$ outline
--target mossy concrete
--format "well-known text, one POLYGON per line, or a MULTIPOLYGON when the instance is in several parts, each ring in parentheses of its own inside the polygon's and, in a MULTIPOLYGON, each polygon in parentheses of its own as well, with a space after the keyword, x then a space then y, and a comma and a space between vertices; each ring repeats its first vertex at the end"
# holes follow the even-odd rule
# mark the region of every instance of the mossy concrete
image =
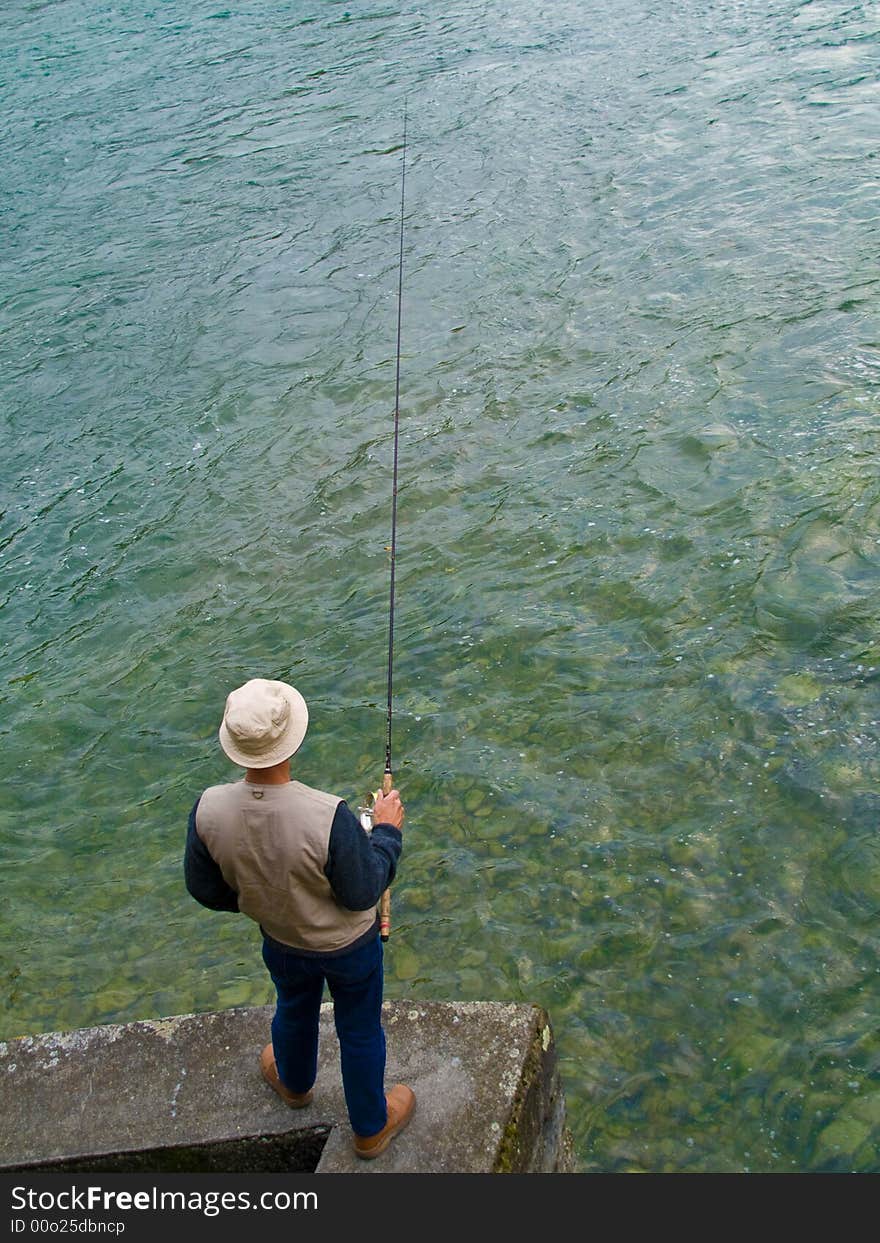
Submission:
POLYGON ((410 1124, 379 1159, 364 1162, 353 1154, 339 1071, 339 1053, 329 1004, 322 1007, 320 1069, 311 1106, 291 1111, 261 1079, 258 1064, 260 1051, 270 1038, 271 1007, 253 1007, 31 1036, 0 1044, 0 1170, 251 1172, 455 1172, 568 1172, 573 1166, 550 1018, 539 1006, 513 1004, 386 1001, 382 1012, 388 1042, 387 1085, 406 1081, 416 1092, 418 1108, 410 1124))

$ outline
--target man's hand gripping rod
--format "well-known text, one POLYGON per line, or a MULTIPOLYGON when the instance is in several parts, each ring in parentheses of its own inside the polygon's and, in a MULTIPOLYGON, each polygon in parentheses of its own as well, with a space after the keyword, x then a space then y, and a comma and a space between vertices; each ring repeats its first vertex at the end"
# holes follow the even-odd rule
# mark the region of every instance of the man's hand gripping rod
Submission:
MULTIPOLYGON (((362 827, 368 832, 372 832, 375 801, 381 792, 384 796, 390 793, 393 787, 393 777, 390 771, 386 771, 383 777, 382 790, 373 792, 373 802, 371 806, 359 808, 362 827)), ((379 906, 380 937, 383 942, 387 942, 390 936, 391 910, 390 888, 386 888, 381 895, 379 906)))
MULTIPOLYGON (((383 942, 387 942, 390 936, 391 920, 391 901, 390 888, 386 888, 382 894, 379 907, 380 937, 383 942)), ((386 771, 383 777, 383 793, 388 795, 393 787, 392 773, 386 771)))

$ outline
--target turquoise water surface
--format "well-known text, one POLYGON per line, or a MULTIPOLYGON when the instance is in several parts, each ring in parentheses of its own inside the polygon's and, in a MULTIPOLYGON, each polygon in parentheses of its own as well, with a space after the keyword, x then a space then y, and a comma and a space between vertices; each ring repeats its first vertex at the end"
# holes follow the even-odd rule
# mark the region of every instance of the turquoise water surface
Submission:
POLYGON ((0 55, 0 411, 2 415, 2 922, 0 928, 1 1037, 270 1001, 253 924, 198 908, 182 886, 185 817, 202 786, 233 776, 215 741, 226 691, 253 675, 292 680, 310 703, 311 725, 295 775, 357 802, 382 779, 402 116, 409 107, 395 662, 395 772, 409 814, 386 965, 389 997, 539 1002, 553 1018, 579 1169, 586 1171, 879 1171, 880 647, 879 9, 868 3, 455 0, 446 6, 297 0, 240 4, 10 0, 0 55))

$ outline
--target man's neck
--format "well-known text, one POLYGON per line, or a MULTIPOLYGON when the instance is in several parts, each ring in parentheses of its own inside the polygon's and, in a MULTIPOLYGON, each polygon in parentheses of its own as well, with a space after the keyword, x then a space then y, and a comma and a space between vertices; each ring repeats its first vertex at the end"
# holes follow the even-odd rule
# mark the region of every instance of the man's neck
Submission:
POLYGON ((289 758, 269 768, 253 769, 246 769, 245 781, 252 784, 266 785, 275 784, 285 784, 291 782, 290 765, 289 758))

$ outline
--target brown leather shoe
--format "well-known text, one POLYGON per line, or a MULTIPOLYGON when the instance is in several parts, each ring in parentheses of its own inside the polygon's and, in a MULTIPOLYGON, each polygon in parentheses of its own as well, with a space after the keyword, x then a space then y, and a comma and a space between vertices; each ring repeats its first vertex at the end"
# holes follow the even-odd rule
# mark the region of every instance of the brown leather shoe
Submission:
POLYGON ((280 1080, 275 1061, 273 1046, 270 1042, 263 1050, 260 1059, 260 1067, 262 1076, 265 1080, 291 1108, 303 1108, 311 1102, 313 1094, 311 1089, 304 1093, 295 1093, 286 1088, 280 1080))
POLYGON ((386 1094, 387 1120, 385 1127, 375 1135, 367 1137, 354 1136, 354 1150, 359 1157, 369 1159, 379 1156, 388 1146, 392 1138, 398 1134, 409 1122, 415 1109, 416 1100, 414 1092, 405 1084, 397 1084, 386 1094))

